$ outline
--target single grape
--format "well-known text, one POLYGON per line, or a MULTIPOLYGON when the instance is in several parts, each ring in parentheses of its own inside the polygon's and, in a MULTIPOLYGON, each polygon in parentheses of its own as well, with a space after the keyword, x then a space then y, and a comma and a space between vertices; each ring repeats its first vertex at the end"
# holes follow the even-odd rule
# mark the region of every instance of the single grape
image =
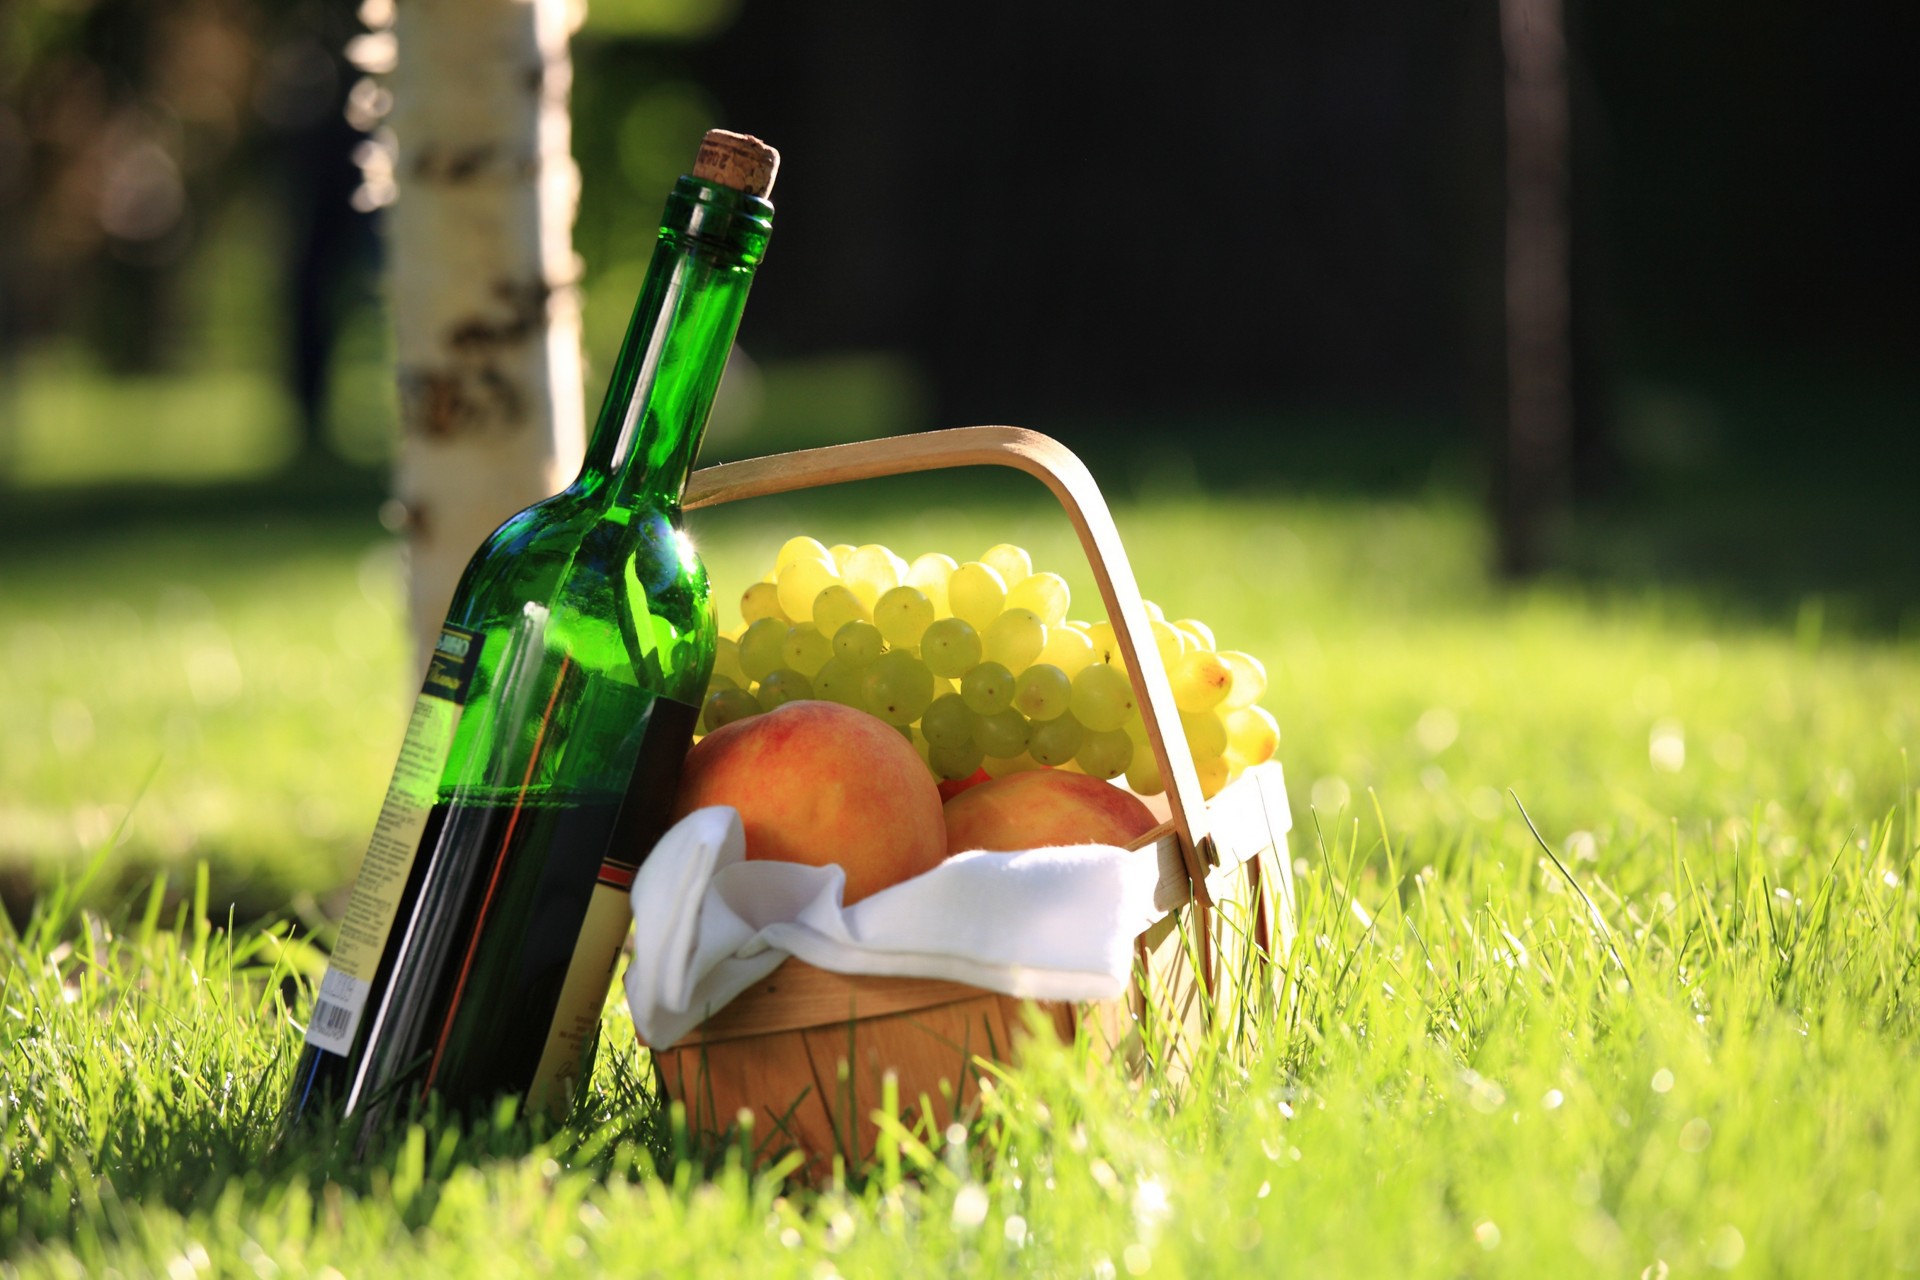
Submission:
POLYGON ((777 587, 772 583, 760 582, 753 584, 746 589, 741 598, 741 611, 744 622, 749 625, 764 618, 773 618, 783 621, 792 621, 780 603, 777 587))
POLYGON ((1086 634, 1066 624, 1048 627, 1046 643, 1035 660, 1036 664, 1050 665, 1062 670, 1070 679, 1094 660, 1093 646, 1086 634))
POLYGON ((1120 728, 1136 709, 1134 693, 1126 675, 1117 667, 1103 662, 1088 666, 1073 679, 1070 706, 1072 713, 1090 730, 1097 732, 1120 728))
POLYGON ((1138 713, 1136 708, 1136 714, 1129 716, 1122 726, 1122 731, 1126 733, 1138 748, 1146 746, 1150 743, 1150 738, 1144 717, 1138 713))
POLYGON ((1199 713, 1212 710, 1225 699, 1233 682, 1233 669, 1218 654, 1197 648, 1183 654, 1168 667, 1168 675, 1175 701, 1180 711, 1187 713, 1199 713))
POLYGON ((814 602, 822 590, 839 581, 839 576, 831 561, 826 559, 804 558, 795 561, 779 571, 777 578, 778 603, 790 620, 802 620, 810 617, 814 602))
POLYGON ((707 687, 702 699, 703 704, 706 696, 717 690, 735 688, 740 688, 740 683, 730 677, 716 671, 710 675, 707 687))
POLYGON ((937 620, 926 629, 921 638, 920 647, 923 658, 937 675, 949 678, 961 677, 981 660, 982 646, 978 631, 962 619, 949 617, 937 620))
POLYGON ((983 752, 970 740, 957 746, 948 747, 929 743, 928 765, 936 776, 944 780, 957 780, 969 777, 980 768, 984 757, 983 752))
POLYGON ((1149 599, 1143 599, 1143 607, 1149 619, 1153 621, 1165 621, 1164 611, 1161 606, 1149 599))
POLYGON ((799 559, 808 558, 832 562, 833 558, 828 548, 817 540, 803 535, 788 539, 782 546, 776 556, 775 567, 776 573, 799 559))
POLYGON ((1204 760, 1196 759, 1195 765, 1204 798, 1211 799, 1232 780, 1228 763, 1223 756, 1216 756, 1204 760))
POLYGON ((836 544, 828 548, 828 552, 834 563, 838 572, 844 577, 847 566, 856 548, 850 544, 836 544))
POLYGON ((1136 751, 1126 771, 1127 787, 1138 795, 1147 796, 1159 794, 1165 789, 1157 762, 1151 752, 1136 751))
POLYGON ((1068 713, 1032 724, 1027 750, 1038 763, 1055 767, 1067 765, 1081 749, 1087 736, 1083 726, 1068 713))
POLYGON ((1111 623, 1103 620, 1090 625, 1088 632, 1088 636, 1093 652, 1093 661, 1118 666, 1123 665, 1116 633, 1111 623))
POLYGON ((715 675, 724 675, 735 684, 742 686, 750 682, 741 666, 738 643, 734 640, 723 636, 716 639, 714 670, 715 675))
POLYGON ((1221 705, 1228 710, 1235 710, 1250 706, 1263 696, 1268 686, 1268 679, 1264 665, 1251 655, 1238 651, 1225 651, 1218 654, 1234 673, 1231 690, 1221 705))
POLYGON ((738 645, 741 667, 748 678, 757 682, 782 664, 784 642, 791 628, 785 620, 773 617, 763 617, 750 625, 742 635, 738 645))
POLYGON ((978 718, 957 694, 944 694, 935 698, 923 714, 920 727, 928 742, 934 746, 955 747, 972 741, 974 728, 978 718))
POLYGON ((991 714, 977 717, 973 730, 973 740, 990 757, 1003 757, 1016 756, 1026 749, 1031 733, 1027 719, 1010 708, 991 714))
POLYGON ((843 625, 833 637, 835 656, 855 667, 863 667, 880 657, 885 649, 884 638, 872 622, 857 621, 843 625))
POLYGON ((991 547, 981 555, 980 561, 994 568, 1009 589, 1032 573, 1032 558, 1025 549, 1012 544, 1002 543, 991 547))
POLYGON ((1228 712, 1225 720, 1230 750, 1250 764, 1262 763, 1272 757, 1280 740, 1280 729, 1272 715, 1257 705, 1228 712))
POLYGON ((979 716, 991 715, 1010 708, 1015 688, 1014 677, 1005 667, 993 662, 982 662, 967 672, 961 681, 961 695, 967 706, 979 716))
POLYGON ((928 596, 934 605, 937 616, 946 617, 951 611, 948 599, 948 581, 957 564, 953 558, 942 553, 930 552, 918 557, 912 562, 904 579, 904 584, 916 587, 928 596))
POLYGON ((781 648, 785 666, 809 677, 816 673, 834 654, 833 642, 814 623, 801 623, 792 627, 781 648))
POLYGON ((702 720, 705 731, 711 732, 728 724, 760 713, 761 707, 753 695, 740 688, 719 690, 709 695, 703 703, 702 720))
POLYGON ((856 549, 848 559, 844 576, 847 583, 868 607, 872 608, 882 594, 900 584, 907 570, 905 562, 888 548, 878 544, 866 544, 856 549))
POLYGON ((1034 721, 1050 721, 1066 715, 1071 701, 1072 681, 1063 671, 1050 665, 1036 664, 1021 672, 1017 678, 1013 706, 1034 721))
POLYGON ((1191 638, 1163 619, 1155 619, 1150 624, 1154 640, 1164 666, 1170 671, 1192 642, 1191 638))
POLYGON ((1074 759, 1085 772, 1094 777, 1110 780, 1126 772, 1137 754, 1133 740, 1121 729, 1087 734, 1074 759))
POLYGON ((948 581, 949 602, 953 616, 961 618, 981 632, 998 617, 1004 605, 1006 588, 1004 580, 996 569, 979 562, 969 562, 956 567, 948 581))
POLYGON ((903 585, 886 590, 874 605, 873 618, 888 643, 897 648, 918 648, 922 642, 922 636, 935 619, 935 609, 927 595, 915 587, 903 585))
POLYGON ((824 588, 815 598, 811 607, 812 620, 822 633, 831 638, 847 623, 855 621, 871 621, 871 615, 867 606, 851 588, 839 581, 824 588))
POLYGON ((799 671, 783 667, 770 672, 759 684, 756 695, 759 706, 764 711, 769 711, 787 702, 813 698, 814 692, 811 681, 799 671))
POLYGON ((836 656, 824 664, 811 680, 815 698, 864 709, 863 670, 836 656))
POLYGON ((1228 746, 1228 734, 1226 724, 1219 714, 1210 711, 1197 714, 1181 713, 1180 718, 1183 733, 1189 749, 1196 760, 1216 758, 1224 754, 1228 746))
POLYGON ((931 703, 933 695, 933 675, 917 657, 905 650, 894 650, 882 654, 867 665, 863 673, 863 704, 869 712, 896 726, 908 725, 921 716, 931 703))
POLYGON ((1210 626, 1199 619, 1189 618, 1176 621, 1174 625, 1197 642, 1199 648, 1211 652, 1217 648, 1215 636, 1210 626))
POLYGON ((1013 608, 1003 612, 994 619, 982 635, 986 657, 1017 673, 1023 670, 1035 660, 1045 644, 1047 628, 1037 615, 1026 609, 1013 608))
POLYGON ((1068 585, 1060 575, 1049 572, 1037 572, 1009 585, 1006 605, 1009 609, 1017 607, 1031 610, 1050 628, 1060 625, 1065 621, 1071 597, 1068 585))

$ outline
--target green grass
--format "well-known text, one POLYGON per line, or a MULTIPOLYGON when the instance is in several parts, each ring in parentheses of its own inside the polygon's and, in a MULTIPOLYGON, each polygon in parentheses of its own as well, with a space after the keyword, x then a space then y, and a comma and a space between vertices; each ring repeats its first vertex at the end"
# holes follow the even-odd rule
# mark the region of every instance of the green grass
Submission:
MULTIPOLYGON (((1548 585, 1503 597, 1481 579, 1482 536, 1470 508, 1439 497, 1395 504, 1164 495, 1121 507, 1121 529, 1148 595, 1267 659, 1292 800, 1303 926, 1282 1002, 1246 1036, 1208 1046, 1192 1079, 1127 1081, 1059 1050, 1004 1078, 960 1142, 938 1135, 819 1193, 781 1187, 692 1157, 648 1092, 624 1015, 611 1009, 597 1085, 569 1126, 425 1124, 357 1163, 316 1140, 275 1147, 271 1123, 321 952, 269 909, 302 893, 324 897, 350 874, 385 778, 405 704, 392 558, 371 526, 319 517, 261 528, 215 518, 15 552, 0 572, 0 857, 21 885, 53 885, 105 849, 92 883, 39 899, 37 919, 0 940, 0 1274, 608 1274, 1510 1275, 1887 1274, 1920 1267, 1920 1116, 1914 1044, 1920 921, 1912 750, 1920 746, 1920 656, 1911 644, 1655 590, 1548 585), (1508 790, 1523 802, 1552 852, 1537 845, 1508 790)), ((744 583, 790 531, 964 554, 1012 538, 1050 567, 1076 563, 1070 531, 1018 480, 937 492, 887 484, 701 516, 695 528, 719 583, 744 583)))

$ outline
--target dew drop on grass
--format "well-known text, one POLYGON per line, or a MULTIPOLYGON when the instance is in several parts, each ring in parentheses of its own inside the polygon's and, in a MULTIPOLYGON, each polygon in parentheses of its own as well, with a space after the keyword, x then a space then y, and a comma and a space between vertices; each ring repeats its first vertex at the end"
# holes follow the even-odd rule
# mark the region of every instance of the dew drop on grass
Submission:
POLYGON ((984 1188, 975 1183, 967 1183, 956 1195, 952 1210, 953 1225, 964 1230, 976 1229, 985 1221, 989 1207, 989 1200, 984 1188))
POLYGON ((1651 1080, 1650 1086, 1653 1091, 1660 1094, 1665 1094, 1671 1091, 1675 1082, 1674 1074, 1668 1069, 1664 1067, 1656 1071, 1651 1080))
POLYGON ((1491 1220, 1483 1220, 1474 1225, 1474 1239, 1484 1250, 1491 1251, 1497 1248, 1501 1242, 1501 1233, 1499 1227, 1491 1220))
POLYGON ((1564 1104, 1564 1094, 1559 1089, 1551 1089, 1542 1098, 1542 1107, 1547 1110, 1555 1110, 1564 1104))

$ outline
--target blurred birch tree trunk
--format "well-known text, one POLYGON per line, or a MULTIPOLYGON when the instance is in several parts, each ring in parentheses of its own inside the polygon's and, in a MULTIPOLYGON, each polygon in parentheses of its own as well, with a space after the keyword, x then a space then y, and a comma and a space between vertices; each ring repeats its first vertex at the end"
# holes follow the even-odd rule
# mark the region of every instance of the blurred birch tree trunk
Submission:
POLYGON ((479 543, 506 517, 565 486, 577 471, 584 447, 580 314, 572 236, 579 182, 571 154, 569 37, 584 9, 576 0, 366 0, 361 13, 371 30, 351 52, 363 69, 382 73, 392 101, 377 143, 363 150, 363 201, 392 206, 387 215, 387 275, 396 346, 401 442, 395 480, 396 511, 408 545, 410 631, 422 670, 460 574, 479 543))

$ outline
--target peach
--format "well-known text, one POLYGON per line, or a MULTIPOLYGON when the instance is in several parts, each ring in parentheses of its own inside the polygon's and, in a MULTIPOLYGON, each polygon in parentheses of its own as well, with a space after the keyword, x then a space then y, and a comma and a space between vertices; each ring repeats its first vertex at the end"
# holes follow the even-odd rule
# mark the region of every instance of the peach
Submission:
POLYGON ((978 783, 945 803, 948 853, 979 849, 1006 851, 1071 844, 1096 843, 1126 846, 1157 824, 1154 816, 1137 796, 1089 775, 1037 768, 978 783))
POLYGON ((881 889, 924 872, 944 859, 946 850, 940 795, 928 768, 898 730, 866 712, 832 702, 802 699, 721 727, 694 744, 687 757, 673 817, 710 805, 729 805, 741 813, 748 859, 784 860, 813 865, 839 864, 846 873, 845 903, 851 904, 881 889))

